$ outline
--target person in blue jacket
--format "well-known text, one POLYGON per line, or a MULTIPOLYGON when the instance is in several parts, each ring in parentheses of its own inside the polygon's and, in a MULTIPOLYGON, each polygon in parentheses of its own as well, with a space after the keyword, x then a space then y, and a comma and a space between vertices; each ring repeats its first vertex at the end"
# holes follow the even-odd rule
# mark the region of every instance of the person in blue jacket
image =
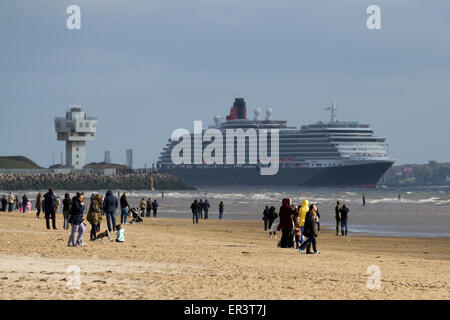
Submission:
POLYGON ((159 205, 156 199, 155 199, 152 204, 153 213, 153 217, 156 217, 157 215, 157 210, 159 205))
POLYGON ((117 197, 114 196, 111 190, 107 190, 103 203, 103 210, 106 214, 107 223, 108 231, 111 232, 116 229, 116 215, 115 211, 118 207, 119 203, 117 197), (112 228, 111 225, 111 221, 112 223, 112 228))
POLYGON ((72 200, 72 204, 69 218, 68 222, 70 223, 72 227, 70 236, 68 242, 68 246, 78 247, 79 246, 84 246, 82 239, 83 235, 86 230, 86 226, 83 220, 83 215, 85 207, 84 202, 84 195, 78 191, 76 195, 72 200))

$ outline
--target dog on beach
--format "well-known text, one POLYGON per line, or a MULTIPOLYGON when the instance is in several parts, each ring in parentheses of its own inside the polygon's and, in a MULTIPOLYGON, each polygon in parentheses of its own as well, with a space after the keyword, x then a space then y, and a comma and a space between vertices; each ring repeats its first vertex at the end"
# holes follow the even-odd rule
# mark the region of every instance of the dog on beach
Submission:
POLYGON ((111 240, 110 235, 108 230, 106 230, 103 232, 98 234, 96 238, 96 240, 101 240, 106 237, 109 239, 107 240, 111 240))

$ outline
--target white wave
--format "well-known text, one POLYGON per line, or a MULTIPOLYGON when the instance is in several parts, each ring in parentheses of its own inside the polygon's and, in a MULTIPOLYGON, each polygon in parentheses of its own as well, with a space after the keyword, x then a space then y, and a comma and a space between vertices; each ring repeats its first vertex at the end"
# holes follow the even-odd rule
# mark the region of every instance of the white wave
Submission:
POLYGON ((370 204, 383 203, 397 202, 399 201, 398 198, 381 198, 383 199, 379 199, 371 200, 369 202, 370 204))
POLYGON ((432 203, 438 200, 440 200, 440 198, 436 197, 432 197, 427 199, 422 199, 418 200, 420 204, 421 203, 432 203))
POLYGON ((438 205, 443 205, 450 204, 450 199, 446 200, 439 200, 434 203, 438 205))

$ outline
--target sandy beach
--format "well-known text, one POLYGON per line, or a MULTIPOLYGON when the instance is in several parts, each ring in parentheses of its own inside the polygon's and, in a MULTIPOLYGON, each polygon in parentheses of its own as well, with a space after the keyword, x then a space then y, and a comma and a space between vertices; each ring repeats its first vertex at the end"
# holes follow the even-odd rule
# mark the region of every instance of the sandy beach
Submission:
MULTIPOLYGON (((146 218, 143 224, 125 226, 126 243, 117 243, 106 239, 101 242, 88 242, 90 225, 84 237, 86 247, 71 248, 66 246, 69 232, 62 229, 62 215, 57 215, 57 230, 46 230, 45 219, 35 220, 34 213, 28 214, 0 212, 0 299, 289 299, 450 299, 450 238, 407 238, 352 235, 348 238, 336 237, 333 230, 322 230, 318 240, 319 255, 303 255, 292 249, 280 249, 264 230, 262 221, 200 220, 199 225, 193 225, 190 218, 146 218), (367 286, 369 277, 374 275, 366 272, 369 266, 380 269, 380 288, 372 289, 367 286), (76 275, 66 270, 79 270, 80 287, 69 286, 76 275)), ((106 221, 104 217, 101 230, 106 230, 106 221)))

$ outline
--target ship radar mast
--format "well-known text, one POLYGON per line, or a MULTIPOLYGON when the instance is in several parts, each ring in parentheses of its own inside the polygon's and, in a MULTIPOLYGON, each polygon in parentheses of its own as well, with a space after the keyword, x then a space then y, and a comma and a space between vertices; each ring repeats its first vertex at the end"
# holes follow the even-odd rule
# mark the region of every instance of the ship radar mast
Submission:
POLYGON ((337 111, 335 99, 333 98, 331 106, 325 108, 325 110, 330 111, 331 113, 331 119, 330 123, 336 123, 337 121, 337 111))

